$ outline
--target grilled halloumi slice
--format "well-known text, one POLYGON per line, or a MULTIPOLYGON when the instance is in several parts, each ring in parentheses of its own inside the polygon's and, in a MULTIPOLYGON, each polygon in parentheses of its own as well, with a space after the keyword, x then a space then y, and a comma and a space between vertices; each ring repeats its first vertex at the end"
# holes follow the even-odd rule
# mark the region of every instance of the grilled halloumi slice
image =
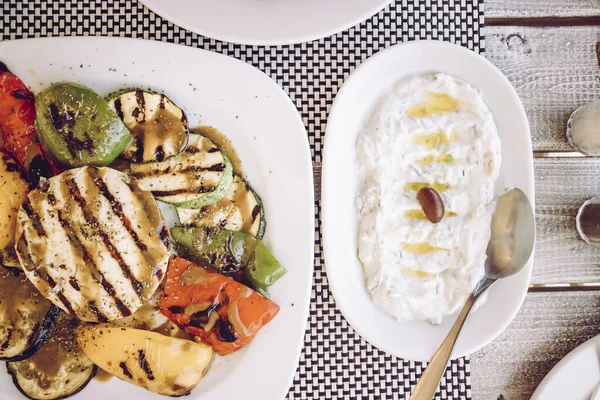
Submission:
POLYGON ((28 200, 19 210, 16 237, 16 250, 26 276, 42 294, 67 313, 85 321, 109 321, 131 315, 156 291, 165 274, 169 257, 169 253, 165 242, 168 237, 164 220, 151 193, 140 189, 136 181, 128 175, 109 168, 84 167, 67 171, 48 180, 47 184, 29 193, 28 200))

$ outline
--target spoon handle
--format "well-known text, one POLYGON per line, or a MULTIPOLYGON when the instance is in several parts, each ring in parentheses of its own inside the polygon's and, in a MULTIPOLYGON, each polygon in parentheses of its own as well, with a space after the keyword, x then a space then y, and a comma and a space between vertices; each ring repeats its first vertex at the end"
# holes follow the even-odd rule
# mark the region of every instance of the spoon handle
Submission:
POLYGON ((469 313, 477 301, 496 280, 484 279, 478 285, 468 298, 459 315, 446 338, 437 351, 431 361, 427 366, 410 397, 410 400, 431 400, 435 393, 443 375, 460 332, 469 313))

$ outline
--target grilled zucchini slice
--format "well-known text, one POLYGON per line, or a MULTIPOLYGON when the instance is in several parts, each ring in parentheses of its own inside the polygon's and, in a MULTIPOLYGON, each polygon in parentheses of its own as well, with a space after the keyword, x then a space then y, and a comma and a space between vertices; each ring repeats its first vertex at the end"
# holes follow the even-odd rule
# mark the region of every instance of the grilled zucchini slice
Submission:
POLYGON ((16 237, 17 254, 27 277, 41 293, 68 314, 85 321, 102 322, 129 316, 154 294, 165 274, 170 254, 163 240, 169 236, 164 220, 155 200, 151 194, 140 189, 134 179, 128 175, 109 168, 84 167, 64 172, 48 180, 46 185, 29 193, 27 202, 19 209, 16 237))
POLYGON ((75 338, 74 329, 78 322, 69 318, 62 312, 51 330, 50 337, 34 355, 26 360, 7 363, 7 369, 18 389, 26 396, 31 399, 42 400, 54 400, 68 397, 82 390, 96 374, 98 369, 83 352, 80 348, 75 338))
POLYGON ((77 328, 77 341, 85 353, 93 362, 104 370, 127 382, 140 386, 157 393, 170 396, 181 396, 189 393, 198 383, 211 363, 213 356, 212 348, 206 344, 165 336, 158 333, 135 329, 118 327, 110 324, 84 324, 77 328))
POLYGON ((225 196, 233 180, 233 168, 226 154, 209 139, 201 135, 191 134, 188 146, 183 153, 161 162, 138 164, 131 164, 130 168, 132 175, 136 178, 143 189, 151 191, 160 201, 181 207, 192 208, 200 208, 215 203, 225 196))
POLYGON ((0 360, 7 361, 18 361, 28 358, 38 350, 47 338, 51 327, 58 310, 49 300, 45 299, 27 279, 23 273, 17 270, 8 270, 0 267, 0 360))
POLYGON ((231 231, 238 231, 262 238, 266 228, 266 222, 261 199, 248 183, 239 176, 234 174, 233 182, 226 194, 222 199, 211 205, 199 209, 177 208, 177 213, 181 224, 187 226, 198 226, 214 228, 220 228, 231 231))
POLYGON ((134 89, 122 92, 109 99, 109 105, 118 115, 133 135, 134 139, 121 155, 122 158, 134 163, 155 162, 161 162, 182 152, 186 147, 189 135, 187 118, 184 111, 163 94, 145 91, 141 89, 134 89))

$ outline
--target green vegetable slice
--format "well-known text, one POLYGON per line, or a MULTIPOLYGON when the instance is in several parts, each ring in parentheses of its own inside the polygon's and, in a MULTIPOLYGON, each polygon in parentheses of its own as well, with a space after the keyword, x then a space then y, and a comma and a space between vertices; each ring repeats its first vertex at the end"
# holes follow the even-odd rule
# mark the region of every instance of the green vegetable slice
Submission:
POLYGON ((264 210, 261 199, 245 180, 234 174, 233 182, 229 189, 223 198, 211 205, 199 209, 177 208, 177 212, 181 224, 187 226, 203 226, 213 228, 220 228, 232 231, 238 231, 258 237, 260 240, 264 235, 266 224, 264 210))
POLYGON ((204 227, 187 227, 179 226, 171 229, 171 235, 176 244, 178 252, 191 260, 207 266, 219 273, 229 276, 262 292, 286 274, 287 271, 272 254, 262 241, 251 235, 245 233, 204 227))
POLYGON ((139 164, 131 164, 130 169, 132 175, 136 177, 141 187, 152 192, 158 200, 181 207, 192 208, 201 208, 215 203, 225 196, 233 180, 233 171, 231 163, 224 152, 209 139, 193 133, 190 137, 188 147, 180 154, 161 162, 154 162, 139 164))
POLYGON ((245 276, 251 287, 264 290, 275 283, 287 273, 287 271, 264 244, 261 240, 256 240, 256 246, 250 256, 247 267, 245 269, 245 276))
POLYGON ((132 142, 132 135, 114 111, 112 111, 105 100, 91 89, 77 83, 63 82, 51 86, 40 93, 35 99, 36 117, 35 126, 41 142, 45 149, 51 153, 54 158, 62 164, 69 167, 92 166, 107 166, 132 142))
POLYGON ((182 152, 187 145, 189 132, 187 118, 183 110, 175 104, 164 94, 151 92, 140 89, 134 89, 122 92, 109 99, 109 105, 123 121, 128 129, 132 132, 134 139, 121 155, 123 159, 136 163, 151 162, 161 162, 182 152))

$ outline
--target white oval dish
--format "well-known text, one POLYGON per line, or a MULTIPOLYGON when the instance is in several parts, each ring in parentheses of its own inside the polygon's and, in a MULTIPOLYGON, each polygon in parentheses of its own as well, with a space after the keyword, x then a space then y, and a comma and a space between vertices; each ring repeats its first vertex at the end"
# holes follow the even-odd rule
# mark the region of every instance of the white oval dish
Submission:
MULTIPOLYGON (((140 87, 163 91, 177 104, 186 110, 191 127, 201 124, 216 126, 230 138, 241 159, 249 181, 260 195, 265 206, 268 227, 264 241, 288 270, 288 274, 270 289, 271 297, 281 308, 279 313, 256 337, 248 346, 230 356, 217 358, 212 370, 190 394, 189 399, 215 400, 245 398, 251 392, 255 398, 279 400, 286 396, 295 373, 305 333, 311 289, 314 251, 314 203, 312 166, 306 131, 295 107, 283 90, 265 74, 246 63, 219 54, 187 47, 159 42, 117 38, 78 37, 8 41, 0 43, 0 59, 36 93, 53 82, 66 80, 79 82, 94 89, 104 96, 113 91, 128 87, 140 87)), ((164 399, 167 398, 113 378, 105 383, 94 381, 74 398, 94 400, 105 399, 164 399)), ((0 373, 0 398, 4 400, 24 399, 5 371, 0 373)))
MULTIPOLYGON (((324 147, 322 185, 322 212, 324 253, 329 284, 340 310, 356 331, 373 345, 393 355, 407 359, 426 361, 430 359, 449 331, 455 317, 446 317, 441 325, 432 325, 423 321, 396 322, 373 304, 366 289, 363 272, 357 256, 357 240, 358 220, 355 205, 355 198, 358 192, 358 178, 355 162, 355 139, 377 100, 399 80, 410 75, 442 72, 461 78, 480 90, 495 119, 501 140, 503 161, 495 189, 496 194, 508 187, 517 187, 523 190, 534 205, 534 188, 532 148, 528 123, 523 107, 513 87, 497 68, 476 53, 453 44, 434 41, 418 41, 394 46, 375 55, 358 67, 346 80, 336 97, 329 116, 324 147)), ((533 259, 518 275, 498 282, 491 290, 486 303, 468 319, 455 348, 453 359, 472 353, 489 343, 503 331, 517 313, 525 297, 530 279, 533 259)))
POLYGON ((202 35, 228 42, 255 45, 279 45, 305 42, 328 36, 351 27, 370 17, 389 4, 392 0, 304 0, 300 1, 266 0, 139 0, 147 7, 163 17, 184 28, 202 35))
POLYGON ((554 367, 542 381, 532 396, 530 400, 562 400, 566 399, 575 400, 592 400, 591 397, 595 390, 600 384, 600 334, 582 344, 572 351, 557 364, 554 367))

